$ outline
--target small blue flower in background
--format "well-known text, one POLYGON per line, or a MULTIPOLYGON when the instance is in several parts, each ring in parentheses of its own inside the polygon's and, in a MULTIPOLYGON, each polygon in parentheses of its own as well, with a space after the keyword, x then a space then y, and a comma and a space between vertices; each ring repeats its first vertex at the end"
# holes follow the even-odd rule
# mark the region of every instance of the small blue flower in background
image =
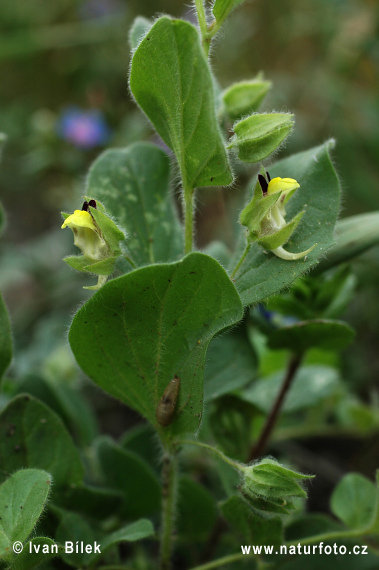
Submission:
POLYGON ((79 14, 82 19, 91 19, 96 18, 100 19, 105 17, 119 15, 124 11, 126 7, 118 0, 86 0, 80 4, 79 9, 79 14))
POLYGON ((80 148, 87 149, 105 144, 109 140, 111 132, 101 111, 97 110, 83 110, 76 107, 69 107, 63 111, 58 121, 57 130, 60 137, 80 148))

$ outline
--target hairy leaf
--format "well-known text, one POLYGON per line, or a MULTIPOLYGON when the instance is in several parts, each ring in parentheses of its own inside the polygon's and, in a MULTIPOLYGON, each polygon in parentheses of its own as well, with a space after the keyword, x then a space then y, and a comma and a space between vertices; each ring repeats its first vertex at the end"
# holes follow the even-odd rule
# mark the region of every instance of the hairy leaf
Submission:
POLYGON ((70 485, 81 484, 83 477, 83 468, 79 454, 60 418, 45 405, 32 397, 26 394, 15 397, 0 414, 0 462, 2 469, 9 472, 26 467, 39 468, 49 471, 54 479, 54 488, 55 492, 70 485))
POLYGON ((163 151, 154 145, 147 143, 137 143, 124 149, 113 149, 103 152, 90 169, 87 180, 86 189, 87 196, 101 201, 108 214, 113 217, 128 234, 126 244, 132 258, 138 266, 152 263, 176 260, 183 253, 183 240, 181 226, 175 212, 169 188, 169 159, 163 151))
POLYGON ((43 509, 49 493, 52 478, 50 474, 44 471, 35 469, 23 469, 15 473, 6 480, 0 487, 0 531, 8 537, 11 542, 19 541, 21 542, 25 541, 33 529, 39 518, 43 509))
POLYGON ((175 153, 180 169, 185 189, 201 186, 228 185, 233 180, 224 145, 218 128, 215 111, 212 78, 208 65, 202 50, 198 31, 190 23, 180 20, 173 20, 165 16, 159 18, 140 43, 133 56, 130 77, 130 88, 137 102, 149 118, 164 141, 175 153))
POLYGON ((69 335, 69 340, 76 359, 83 370, 103 389, 139 412, 164 433, 196 430, 200 424, 203 406, 203 368, 206 350, 210 341, 216 333, 240 320, 242 316, 242 308, 237 292, 222 267, 213 259, 201 253, 191 253, 180 262, 166 265, 154 265, 136 270, 105 285, 79 310, 72 323, 69 335), (180 380, 178 400, 171 427, 160 427, 156 419, 156 410, 165 389, 176 375, 180 380))

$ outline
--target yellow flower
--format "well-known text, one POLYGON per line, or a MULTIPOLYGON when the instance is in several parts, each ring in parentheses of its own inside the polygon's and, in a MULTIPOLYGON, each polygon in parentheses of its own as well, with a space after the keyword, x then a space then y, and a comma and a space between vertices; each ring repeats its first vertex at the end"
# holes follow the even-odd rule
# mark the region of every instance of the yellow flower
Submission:
POLYGON ((301 186, 298 183, 295 179, 287 178, 276 177, 270 181, 268 185, 267 194, 272 194, 281 191, 286 195, 290 192, 295 190, 301 186))
POLYGON ((102 237, 100 231, 96 225, 90 213, 84 210, 75 210, 73 214, 67 217, 61 227, 61 228, 70 227, 74 234, 74 243, 82 252, 87 259, 95 261, 103 259, 109 255, 109 250, 108 246, 102 237))
POLYGON ((295 179, 277 177, 271 180, 266 171, 266 175, 258 174, 258 181, 253 198, 241 213, 240 218, 240 223, 248 228, 247 235, 248 243, 256 242, 282 259, 291 261, 303 258, 314 248, 316 244, 305 251, 298 253, 287 252, 282 246, 287 243, 300 221, 305 211, 301 211, 288 223, 285 218, 286 214, 285 205, 300 185, 295 179))

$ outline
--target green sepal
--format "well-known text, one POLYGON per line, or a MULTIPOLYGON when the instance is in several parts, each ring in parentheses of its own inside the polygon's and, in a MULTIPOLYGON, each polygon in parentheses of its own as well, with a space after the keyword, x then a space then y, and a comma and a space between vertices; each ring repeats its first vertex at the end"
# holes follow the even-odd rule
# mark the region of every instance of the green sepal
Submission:
POLYGON ((281 195, 279 192, 274 194, 264 196, 259 182, 257 182, 255 188, 253 197, 250 203, 242 211, 240 215, 240 221, 241 225, 248 227, 248 241, 256 241, 260 234, 261 223, 262 221, 268 213, 271 207, 277 202, 281 195))
POLYGON ((301 497, 306 498, 307 494, 297 481, 315 477, 298 473, 282 466, 273 460, 266 458, 257 464, 244 468, 244 476, 243 489, 245 493, 255 495, 265 499, 280 499, 288 497, 301 497))
POLYGON ((242 487, 240 491, 244 499, 249 505, 255 509, 266 512, 280 514, 292 514, 296 508, 293 502, 287 500, 283 498, 277 499, 269 499, 258 496, 253 494, 242 487))
POLYGON ((249 117, 238 122, 234 126, 234 130, 235 134, 232 138, 227 148, 238 148, 238 158, 243 162, 254 163, 266 158, 275 151, 289 134, 293 127, 293 115, 285 113, 271 113, 267 114, 254 114, 249 117))
POLYGON ((243 81, 233 84, 222 93, 222 97, 227 113, 232 120, 240 119, 244 114, 250 114, 257 111, 259 107, 272 85, 271 81, 264 80, 259 74, 255 79, 248 81, 243 81))
POLYGON ((114 270, 116 261, 118 258, 117 254, 116 256, 110 257, 98 262, 90 264, 85 266, 85 271, 93 273, 97 275, 105 275, 107 276, 112 274, 114 270))
POLYGON ((305 212, 304 210, 297 214, 294 219, 283 227, 283 228, 272 234, 259 238, 258 243, 266 249, 271 250, 275 249, 285 244, 289 239, 295 230, 305 212))
POLYGON ((117 254, 121 253, 119 242, 125 240, 125 236, 123 232, 116 224, 112 219, 108 217, 105 213, 98 209, 92 207, 88 207, 90 212, 101 232, 103 238, 113 253, 117 254))
POLYGON ((63 261, 67 263, 69 266, 78 271, 86 272, 87 271, 86 267, 88 266, 89 260, 82 255, 78 255, 74 256, 68 256, 64 258, 63 257, 63 261))

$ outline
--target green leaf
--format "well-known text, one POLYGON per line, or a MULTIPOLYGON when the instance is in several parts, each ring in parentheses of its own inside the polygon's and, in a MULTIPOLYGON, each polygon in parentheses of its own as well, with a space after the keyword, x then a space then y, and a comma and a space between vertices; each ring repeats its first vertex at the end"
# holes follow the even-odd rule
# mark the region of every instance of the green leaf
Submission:
POLYGON ((377 490, 374 484, 365 477, 357 473, 349 473, 341 480, 335 489, 331 498, 331 508, 333 513, 350 528, 360 530, 364 530, 369 528, 376 513, 377 501, 377 490))
POLYGON ((305 539, 312 536, 322 535, 333 532, 340 532, 344 530, 344 527, 339 523, 338 523, 330 517, 319 513, 309 513, 305 514, 302 514, 295 518, 286 526, 285 533, 286 541, 292 541, 305 539))
POLYGON ((0 485, 0 531, 6 535, 11 543, 17 541, 24 542, 32 531, 38 520, 42 512, 49 493, 52 478, 50 474, 44 471, 35 469, 23 469, 15 473, 0 485))
POLYGON ((305 209, 306 211, 296 231, 291 238, 286 248, 291 251, 304 251, 315 243, 319 245, 304 259, 293 261, 286 261, 278 258, 273 254, 264 252, 261 246, 253 244, 249 252, 236 275, 236 285, 240 293, 244 305, 255 304, 289 286, 302 274, 311 268, 333 243, 333 233, 339 210, 339 201, 340 191, 339 182, 330 159, 329 150, 333 145, 332 141, 321 146, 292 156, 277 163, 269 170, 272 178, 276 176, 294 178, 298 181, 301 187, 291 199, 286 207, 288 220, 293 218, 297 213, 305 209))
POLYGON ((67 542, 72 542, 73 552, 62 552, 61 557, 68 565, 73 566, 78 569, 88 565, 93 557, 93 553, 85 552, 77 552, 75 548, 76 544, 92 545, 99 544, 102 535, 96 533, 87 521, 82 517, 75 513, 61 511, 57 509, 56 511, 60 519, 56 532, 55 538, 58 543, 63 544, 67 542))
POLYGON ((68 489, 59 495, 55 501, 58 506, 70 511, 81 514, 92 518, 101 520, 114 515, 120 510, 123 498, 122 494, 116 490, 106 488, 92 487, 85 485, 81 485, 76 487, 68 489))
POLYGON ((238 158, 242 161, 250 163, 258 162, 266 158, 275 151, 289 134, 293 128, 293 115, 285 113, 269 113, 265 114, 254 114, 249 117, 238 122, 233 127, 235 135, 229 143, 228 148, 236 147, 238 150, 238 158))
POLYGON ((136 49, 138 45, 147 32, 152 26, 152 22, 146 18, 141 16, 137 16, 134 20, 129 32, 129 43, 132 50, 136 49))
POLYGON ((123 513, 132 518, 149 515, 159 512, 161 501, 161 487, 157 476, 145 461, 132 452, 124 449, 108 439, 102 437, 97 446, 97 453, 101 469, 107 486, 121 491, 123 496, 122 509, 123 513))
POLYGON ((254 511, 242 500, 237 496, 234 495, 221 505, 221 512, 233 529, 244 539, 249 543, 257 546, 262 545, 271 545, 275 547, 280 545, 283 541, 282 523, 279 517, 275 517, 267 518, 254 511))
POLYGON ((273 349, 287 349, 297 353, 301 354, 312 348, 319 348, 325 350, 343 350, 354 340, 355 332, 348 324, 342 321, 322 319, 316 319, 309 321, 299 322, 295 324, 278 329, 269 336, 268 342, 268 346, 273 349))
POLYGON ((236 290, 222 267, 213 259, 201 253, 192 253, 177 263, 145 267, 114 280, 105 285, 79 310, 72 323, 69 335, 69 340, 74 354, 83 371, 105 390, 139 412, 164 433, 196 431, 200 423, 203 405, 203 392, 202 383, 204 359, 209 342, 217 332, 239 321, 242 317, 242 307, 236 290), (177 406, 171 427, 161 427, 156 421, 156 409, 165 389, 175 375, 181 380, 177 406))
POLYGON ((107 211, 127 233, 127 246, 133 260, 138 265, 176 260, 182 253, 184 248, 183 244, 182 229, 174 209, 174 205, 169 194, 169 158, 160 148, 147 143, 138 143, 124 149, 112 149, 101 154, 91 167, 87 179, 86 192, 90 197, 102 201, 107 211))
POLYGON ((373 213, 362 214, 345 218, 337 222, 336 226, 335 239, 336 243, 329 249, 326 258, 322 260, 319 265, 314 268, 314 273, 318 274, 357 256, 373 246, 379 244, 379 212, 371 212, 373 213))
POLYGON ((9 570, 30 570, 37 567, 58 555, 58 545, 50 538, 42 536, 43 537, 36 537, 31 540, 25 545, 23 550, 15 559, 9 570), (54 552, 56 548, 57 552, 54 552))
MULTIPOLYGON (((338 371, 331 367, 315 365, 303 366, 297 373, 292 385, 289 390, 283 405, 282 413, 291 413, 314 406, 336 392, 340 386, 338 371)), ((239 392, 238 394, 241 399, 252 404, 265 413, 269 413, 272 407, 272 403, 275 399, 280 390, 283 383, 283 372, 281 371, 266 378, 256 381, 250 386, 239 392)))
POLYGON ((198 542, 207 539, 215 525, 217 518, 217 510, 215 501, 207 489, 186 475, 179 478, 178 487, 179 494, 178 505, 178 517, 177 526, 179 534, 186 540, 198 542))
POLYGON ((157 445, 155 432, 152 428, 151 425, 144 422, 133 427, 125 432, 123 436, 119 442, 121 446, 127 450, 135 453, 149 464, 154 471, 160 471, 160 461, 161 451, 157 445))
MULTIPOLYGON (((133 542, 151 537, 155 534, 153 525, 150 520, 145 519, 141 519, 124 527, 110 534, 100 542, 100 547, 101 555, 110 547, 122 542, 133 542)), ((94 561, 101 556, 98 554, 92 554, 89 560, 94 561)))
POLYGON ((86 400, 78 391, 74 389, 66 382, 59 383, 55 381, 51 381, 36 375, 28 375, 20 384, 18 392, 23 393, 28 393, 45 404, 60 417, 77 442, 84 447, 89 446, 93 440, 98 434, 98 429, 95 416, 86 400))
POLYGON ((245 0, 215 0, 212 10, 213 14, 216 19, 216 21, 220 24, 225 20, 232 10, 245 0))
POLYGON ((271 81, 264 80, 260 76, 250 81, 243 81, 233 84, 223 92, 222 96, 225 107, 229 116, 232 120, 238 119, 244 115, 253 113, 257 111, 261 103, 272 85, 271 81))
POLYGON ((7 310, 1 295, 0 293, 0 380, 11 363, 13 350, 12 345, 11 327, 7 310))
POLYGON ((164 141, 175 153, 181 173, 184 188, 189 189, 200 186, 229 185, 233 180, 223 142, 216 119, 211 73, 201 47, 198 30, 189 23, 181 20, 172 20, 165 16, 159 18, 141 42, 133 55, 130 78, 130 88, 137 102, 149 118, 164 141))
POLYGON ((44 469, 51 473, 54 479, 54 493, 66 487, 82 483, 83 475, 83 468, 79 454, 60 418, 46 406, 42 403, 28 395, 19 395, 10 402, 7 407, 3 409, 0 415, 0 462, 3 471, 12 472, 17 469, 28 467, 44 469))
POLYGON ((69 266, 78 271, 87 271, 86 267, 89 265, 89 260, 82 255, 74 255, 72 256, 68 256, 64 258, 63 257, 63 261, 69 265, 69 266))
POLYGON ((246 335, 244 328, 230 331, 227 334, 214 338, 209 347, 207 354, 204 382, 204 402, 209 401, 231 392, 245 385, 253 379, 256 373, 257 365, 257 357, 246 335))

